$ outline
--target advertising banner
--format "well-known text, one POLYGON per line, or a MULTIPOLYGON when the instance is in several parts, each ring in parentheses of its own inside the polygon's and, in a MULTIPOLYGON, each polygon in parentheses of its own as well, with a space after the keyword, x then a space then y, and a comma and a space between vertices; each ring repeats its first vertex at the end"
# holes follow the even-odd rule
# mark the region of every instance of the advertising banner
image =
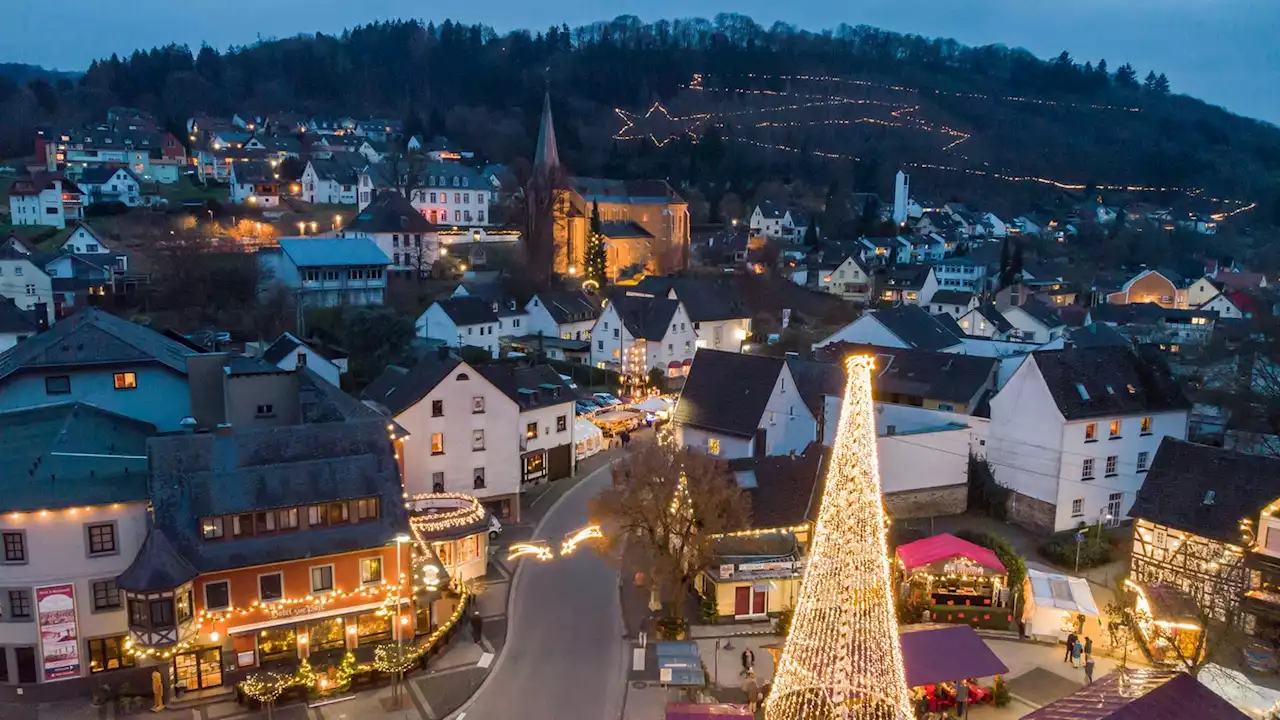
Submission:
POLYGON ((53 680, 77 677, 81 675, 74 591, 73 584, 61 584, 35 588, 38 628, 40 635, 45 680, 53 680))

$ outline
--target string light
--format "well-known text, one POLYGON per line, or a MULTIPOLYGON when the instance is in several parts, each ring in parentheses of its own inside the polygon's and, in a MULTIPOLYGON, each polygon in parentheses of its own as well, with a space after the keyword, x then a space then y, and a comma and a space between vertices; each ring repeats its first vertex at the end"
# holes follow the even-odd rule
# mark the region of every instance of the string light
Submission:
POLYGON ((577 545, 586 540, 602 538, 603 534, 599 525, 590 525, 568 534, 562 543, 560 552, 562 556, 571 554, 575 550, 577 545))
POLYGON ((881 497, 871 379, 874 360, 869 355, 846 358, 846 390, 835 443, 799 597, 766 708, 767 720, 803 720, 820 717, 835 720, 906 720, 912 716, 893 600, 886 538, 887 524, 881 497))
POLYGON ((551 549, 546 545, 544 541, 515 543, 509 548, 508 561, 516 559, 527 555, 531 555, 544 562, 552 559, 554 555, 551 549))
POLYGON ((443 501, 456 506, 413 515, 410 520, 412 530, 416 533, 435 533, 482 522, 487 518, 487 511, 475 497, 459 493, 431 493, 412 495, 404 507, 415 510, 443 501))

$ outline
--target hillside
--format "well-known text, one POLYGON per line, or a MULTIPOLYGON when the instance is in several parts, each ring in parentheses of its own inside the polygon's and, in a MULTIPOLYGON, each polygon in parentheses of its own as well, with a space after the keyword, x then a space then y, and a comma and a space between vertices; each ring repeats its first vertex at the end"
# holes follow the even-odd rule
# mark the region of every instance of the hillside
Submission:
MULTIPOLYGON (((428 132, 445 134, 496 162, 530 157, 543 88, 552 92, 563 158, 576 173, 663 177, 700 189, 711 215, 727 193, 749 199, 767 180, 802 181, 819 200, 831 188, 886 193, 894 170, 908 168, 916 194, 943 200, 954 197, 1014 211, 1036 202, 1050 204, 1063 194, 1104 193, 1109 203, 1147 201, 1226 213, 1258 203, 1250 222, 1272 221, 1280 188, 1280 129, 1171 92, 1177 82, 1149 69, 1108 68, 1102 59, 1078 62, 1067 54, 1048 61, 1006 46, 967 47, 950 40, 929 39, 858 26, 811 34, 780 24, 767 29, 740 15, 720 15, 713 21, 694 19, 643 24, 629 15, 589 26, 497 35, 489 27, 392 21, 353 29, 339 36, 315 35, 267 41, 221 54, 209 48, 166 47, 94 63, 76 86, 30 112, 10 112, 6 123, 97 117, 112 104, 144 107, 173 123, 193 114, 282 111, 404 117, 414 112, 428 132)), ((37 105, 27 92, 9 99, 9 104, 37 105)))

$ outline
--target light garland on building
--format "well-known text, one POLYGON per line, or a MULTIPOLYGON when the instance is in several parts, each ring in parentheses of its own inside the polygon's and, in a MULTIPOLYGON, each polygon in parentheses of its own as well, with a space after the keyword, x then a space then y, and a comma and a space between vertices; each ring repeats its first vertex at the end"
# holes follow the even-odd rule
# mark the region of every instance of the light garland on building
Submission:
POLYGON ((487 509, 473 496, 460 493, 429 493, 412 495, 404 505, 412 511, 417 503, 436 501, 447 501, 460 503, 458 507, 422 514, 415 514, 410 518, 411 527, 415 534, 441 532, 481 522, 487 518, 487 509))
POLYGON ((895 614, 886 539, 886 519, 881 498, 871 384, 872 357, 854 355, 846 360, 848 380, 835 443, 808 559, 789 634, 778 665, 766 710, 767 720, 807 720, 814 717, 835 720, 905 720, 912 717, 895 614))

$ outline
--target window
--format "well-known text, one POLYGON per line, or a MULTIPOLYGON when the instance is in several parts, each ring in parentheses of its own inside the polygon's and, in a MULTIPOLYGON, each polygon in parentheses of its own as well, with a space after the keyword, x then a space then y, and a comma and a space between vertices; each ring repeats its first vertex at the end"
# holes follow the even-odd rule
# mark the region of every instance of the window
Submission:
POLYGON ((206 540, 213 540, 222 538, 224 535, 224 530, 223 517, 202 517, 201 524, 202 537, 206 540))
POLYGON ((3 533, 4 559, 4 563, 23 563, 27 562, 25 550, 25 531, 8 531, 3 533))
POLYGON ((1147 451, 1142 451, 1137 454, 1136 468, 1138 472, 1145 472, 1148 468, 1149 459, 1150 453, 1147 451))
POLYGON ((473 432, 473 438, 472 445, 473 451, 481 451, 485 449, 484 429, 475 429, 473 432))
POLYGON ((116 527, 114 523, 87 525, 87 532, 89 555, 98 555, 113 554, 117 552, 116 537, 116 527))
POLYGON ((255 514, 255 528, 256 534, 267 534, 275 532, 277 528, 276 521, 277 514, 273 511, 267 511, 265 512, 259 512, 255 514))
POLYGON ((604 344, 602 340, 598 340, 597 343, 597 350, 599 351, 603 351, 603 344, 604 344))
POLYGON ((378 498, 362 498, 355 501, 357 513, 357 522, 363 522, 375 520, 378 518, 378 498))
POLYGON ((1088 423, 1085 427, 1085 442, 1092 442, 1097 440, 1097 423, 1088 423))
POLYGON ((441 455, 445 453, 444 446, 443 433, 433 433, 431 436, 431 455, 441 455))
POLYGON ((1106 476, 1111 477, 1117 475, 1118 457, 1113 455, 1106 458, 1106 476))
POLYGON ((557 432, 565 432, 567 429, 567 415, 562 415, 557 417, 556 422, 556 428, 557 432))
POLYGON ((281 531, 298 529, 299 525, 299 512, 298 508, 287 508, 278 511, 278 527, 281 531))
POLYGON ((283 591, 282 574, 278 572, 259 576, 259 598, 261 602, 269 602, 281 600, 283 597, 283 591))
POLYGON ((482 466, 478 468, 474 468, 473 473, 473 489, 483 489, 486 487, 485 482, 485 470, 482 466))
POLYGON ((232 516, 232 530, 233 536, 238 537, 250 536, 254 535, 254 516, 250 513, 243 514, 232 516))
POLYGON ((716 438, 708 438, 708 454, 718 456, 721 450, 720 445, 720 440, 716 438))
POLYGON ((482 396, 475 396, 472 400, 472 414, 483 414, 485 411, 485 398, 482 396))
POLYGON ((1121 437, 1121 420, 1114 420, 1110 422, 1109 431, 1109 439, 1117 439, 1121 437))
POLYGON ((13 618, 27 618, 31 616, 30 597, 29 592, 25 590, 10 590, 8 594, 9 604, 9 615, 13 618))
POLYGON ((444 415, 443 406, 443 400, 433 400, 431 405, 432 411, 432 417, 441 417, 444 415))
POLYGON ((1095 460, 1092 458, 1085 458, 1083 461, 1081 478, 1085 480, 1089 480, 1094 478, 1094 472, 1095 460))
POLYGON ((328 505, 314 505, 308 507, 308 523, 309 527, 325 526, 329 524, 328 505))
POLYGON ((444 472, 432 472, 432 493, 444 493, 444 472))
POLYGON ((136 389, 137 383, 136 374, 132 372, 123 372, 113 374, 113 381, 114 389, 119 390, 136 389))
POLYGON ((536 422, 532 422, 526 424, 526 439, 534 439, 538 437, 538 426, 536 422))
POLYGON ((48 376, 45 378, 46 394, 50 395, 69 394, 71 390, 70 380, 69 376, 48 376))
POLYGON ((1083 499, 1076 499, 1072 501, 1071 512, 1072 517, 1079 517, 1083 516, 1083 499))
POLYGON ((124 650, 127 639, 126 635, 106 638, 98 638, 87 641, 87 645, 90 662, 90 673, 96 673, 134 666, 135 662, 134 656, 124 650))
POLYGON ((97 611, 118 609, 122 606, 119 589, 114 578, 92 582, 93 604, 93 609, 97 611))
POLYGON ((360 564, 360 579, 361 583, 366 585, 380 583, 383 577, 381 557, 371 557, 361 559, 360 564))
POLYGON ((1153 419, 1149 416, 1141 418, 1140 429, 1140 435, 1148 435, 1152 434, 1152 427, 1153 419))
POLYGON ((205 583, 203 586, 206 610, 218 610, 230 607, 229 581, 225 580, 205 583))
POLYGON ((311 582, 311 593, 327 593, 333 591, 334 587, 333 575, 334 569, 334 565, 324 565, 310 568, 311 582))
POLYGON ((14 267, 14 276, 22 276, 24 273, 24 268, 20 265, 14 267))

